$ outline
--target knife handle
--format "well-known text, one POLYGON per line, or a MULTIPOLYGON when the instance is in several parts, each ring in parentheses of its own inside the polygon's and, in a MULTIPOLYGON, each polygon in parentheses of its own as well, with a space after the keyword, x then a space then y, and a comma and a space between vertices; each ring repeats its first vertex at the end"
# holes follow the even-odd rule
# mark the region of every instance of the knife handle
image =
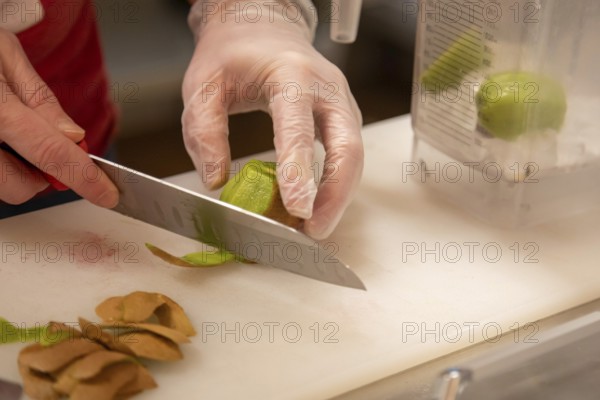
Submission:
MULTIPOLYGON (((68 187, 51 175, 42 171, 40 171, 44 178, 55 190, 60 191, 65 191, 70 189, 68 187)), ((25 159, 13 149, 3 141, 0 145, 0 149, 4 150, 14 156, 29 167, 34 168, 34 167, 30 162, 25 159)), ((88 147, 85 138, 76 144, 87 153, 88 151, 88 147)))

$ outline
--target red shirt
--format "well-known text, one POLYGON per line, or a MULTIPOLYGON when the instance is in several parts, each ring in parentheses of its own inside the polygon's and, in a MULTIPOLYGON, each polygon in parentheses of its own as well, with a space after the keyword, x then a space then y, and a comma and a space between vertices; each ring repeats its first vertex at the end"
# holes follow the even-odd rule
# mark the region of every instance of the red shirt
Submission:
POLYGON ((44 17, 40 22, 17 34, 20 41, 29 59, 40 76, 49 86, 57 97, 62 107, 69 116, 86 131, 86 140, 91 154, 101 155, 106 151, 111 137, 114 132, 117 113, 114 105, 108 96, 108 81, 102 55, 96 20, 95 8, 91 0, 41 0, 45 13, 44 17))

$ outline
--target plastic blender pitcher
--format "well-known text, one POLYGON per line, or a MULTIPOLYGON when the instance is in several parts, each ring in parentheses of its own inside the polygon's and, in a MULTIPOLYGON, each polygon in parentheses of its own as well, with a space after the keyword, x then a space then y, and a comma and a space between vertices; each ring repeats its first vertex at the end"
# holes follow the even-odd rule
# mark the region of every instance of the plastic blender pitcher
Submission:
POLYGON ((414 11, 418 19, 412 111, 414 135, 413 163, 406 163, 403 175, 414 177, 482 219, 498 225, 511 227, 531 225, 591 209, 600 205, 600 79, 597 75, 600 64, 600 2, 596 0, 543 0, 473 1, 421 0, 414 11))

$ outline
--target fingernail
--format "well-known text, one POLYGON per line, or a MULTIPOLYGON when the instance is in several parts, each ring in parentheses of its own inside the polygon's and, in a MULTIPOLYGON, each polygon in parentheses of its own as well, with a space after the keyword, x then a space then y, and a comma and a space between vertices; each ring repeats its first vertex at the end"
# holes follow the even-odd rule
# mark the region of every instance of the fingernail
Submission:
POLYGON ((95 203, 100 206, 102 207, 109 208, 114 208, 118 203, 119 198, 119 194, 118 191, 114 190, 109 190, 105 192, 97 199, 95 203))
POLYGON ((303 229, 306 234, 314 239, 319 240, 325 239, 330 235, 333 230, 332 228, 328 228, 327 226, 322 224, 318 224, 313 221, 305 221, 304 227, 303 229))
POLYGON ((294 216, 301 218, 306 220, 311 218, 312 214, 312 207, 308 207, 290 206, 292 207, 287 207, 288 212, 294 216))
POLYGON ((50 186, 49 182, 45 181, 39 183, 37 190, 37 193, 43 192, 45 190, 50 186))
POLYGON ((222 172, 220 166, 217 165, 214 170, 208 171, 205 174, 203 179, 207 187, 212 190, 219 188, 221 185, 223 180, 222 177, 222 172))
POLYGON ((78 135, 83 135, 85 134, 85 130, 76 124, 71 120, 67 119, 61 119, 58 123, 57 125, 58 129, 65 133, 68 133, 78 135))
POLYGON ((295 194, 295 196, 288 200, 284 202, 286 208, 288 212, 294 216, 307 220, 311 218, 313 213, 313 206, 316 193, 314 195, 309 190, 308 193, 295 194))
POLYGON ((295 186, 283 185, 285 186, 280 186, 281 193, 284 200, 284 204, 289 213, 300 218, 307 220, 312 217, 314 204, 317 193, 317 189, 313 182, 309 182, 306 186, 299 188, 295 186))

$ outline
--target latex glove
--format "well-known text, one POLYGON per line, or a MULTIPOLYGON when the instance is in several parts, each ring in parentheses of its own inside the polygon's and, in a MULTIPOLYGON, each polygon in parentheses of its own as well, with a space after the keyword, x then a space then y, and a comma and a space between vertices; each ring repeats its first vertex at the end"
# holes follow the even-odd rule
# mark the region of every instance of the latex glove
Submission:
POLYGON ((273 7, 274 2, 214 1, 200 1, 194 4, 190 13, 189 23, 196 36, 197 46, 183 82, 183 96, 185 107, 182 119, 185 145, 204 183, 210 188, 217 188, 226 182, 231 161, 228 140, 228 114, 262 110, 271 114, 274 127, 274 141, 278 165, 277 172, 281 195, 288 212, 306 220, 303 229, 309 235, 317 239, 325 238, 331 233, 348 205, 361 177, 363 165, 363 150, 360 130, 362 123, 361 113, 340 70, 326 59, 311 46, 311 31, 305 18, 296 19, 294 10, 298 9, 285 0, 273 7), (314 138, 321 139, 326 152, 325 165, 313 165, 314 138), (318 188, 314 178, 316 168, 324 172, 318 188), (281 14, 285 8, 287 15, 281 14))
POLYGON ((10 204, 19 204, 25 202, 49 185, 37 169, 44 171, 54 176, 81 196, 100 206, 114 207, 118 200, 118 191, 106 175, 99 170, 88 156, 76 143, 84 138, 84 130, 73 122, 60 106, 56 97, 31 66, 16 36, 4 29, 0 29, 0 91, 2 103, 0 107, 0 142, 4 142, 38 169, 28 166, 8 152, 0 150, 0 200, 10 204))

